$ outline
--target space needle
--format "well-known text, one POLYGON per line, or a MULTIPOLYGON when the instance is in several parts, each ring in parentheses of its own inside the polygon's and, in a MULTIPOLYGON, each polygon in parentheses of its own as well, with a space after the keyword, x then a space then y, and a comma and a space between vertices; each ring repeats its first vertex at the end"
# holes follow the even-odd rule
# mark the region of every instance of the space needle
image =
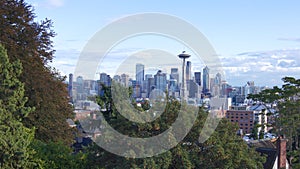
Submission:
POLYGON ((177 56, 181 59, 183 59, 182 70, 182 85, 181 92, 183 101, 184 100, 186 100, 185 91, 186 91, 185 88, 185 82, 186 84, 185 80, 184 76, 185 77, 184 69, 185 71, 185 59, 189 58, 191 55, 187 54, 184 50, 182 53, 177 56))

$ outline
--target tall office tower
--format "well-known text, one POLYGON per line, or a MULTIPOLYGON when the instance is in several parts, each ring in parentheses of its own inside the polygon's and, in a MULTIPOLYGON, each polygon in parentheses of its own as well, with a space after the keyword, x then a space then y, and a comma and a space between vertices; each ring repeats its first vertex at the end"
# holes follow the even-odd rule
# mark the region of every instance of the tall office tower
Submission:
POLYGON ((217 73, 215 77, 215 79, 214 84, 220 86, 222 82, 222 77, 220 73, 217 73))
POLYGON ((148 78, 152 78, 152 74, 146 74, 145 76, 145 80, 150 79, 148 78))
POLYGON ((150 97, 151 92, 155 87, 155 79, 152 77, 148 78, 147 79, 147 97, 150 97))
POLYGON ((198 84, 194 81, 193 80, 189 80, 190 90, 188 91, 189 95, 189 98, 198 98, 199 96, 199 88, 200 88, 198 84))
POLYGON ((246 97, 250 94, 253 94, 255 89, 254 81, 248 81, 246 85, 245 84, 245 89, 244 90, 246 91, 244 92, 246 97))
POLYGON ((113 78, 114 82, 120 83, 121 81, 121 76, 117 75, 113 75, 115 76, 113 78))
POLYGON ((161 70, 159 70, 154 76, 156 89, 161 90, 163 92, 165 92, 167 89, 167 80, 166 75, 164 72, 163 74, 161 70))
POLYGON ((129 75, 125 74, 122 74, 121 77, 121 84, 125 86, 126 87, 130 86, 129 85, 129 75))
POLYGON ((108 79, 108 75, 105 73, 101 73, 100 76, 100 84, 107 85, 108 79))
POLYGON ((69 76, 68 93, 70 98, 70 102, 74 101, 73 100, 73 90, 72 92, 73 88, 73 74, 70 73, 69 76))
POLYGON ((109 74, 108 76, 107 74, 107 81, 106 85, 109 86, 111 86, 112 79, 109 74))
POLYGON ((149 83, 148 82, 151 77, 152 79, 152 74, 147 74, 146 73, 145 78, 143 86, 143 90, 144 88, 143 92, 147 93, 151 92, 149 90, 149 85, 148 87, 149 83))
POLYGON ((144 80, 144 65, 139 63, 137 64, 136 65, 136 81, 138 85, 142 85, 144 80))
POLYGON ((169 80, 169 84, 168 88, 170 92, 175 92, 177 89, 177 83, 176 79, 171 79, 169 80))
POLYGON ((209 68, 206 66, 203 70, 203 93, 205 94, 209 92, 209 86, 210 88, 209 80, 210 82, 209 73, 209 68))
POLYGON ((73 84, 75 88, 76 95, 73 96, 73 99, 76 100, 84 100, 84 95, 83 97, 84 93, 84 81, 82 76, 78 76, 76 79, 76 82, 73 84))
POLYGON ((186 81, 189 81, 191 78, 191 61, 187 61, 186 66, 186 81))
POLYGON ((195 78, 195 82, 200 86, 201 86, 201 72, 195 72, 194 74, 195 78))
POLYGON ((171 74, 175 74, 178 73, 178 68, 171 68, 171 74))
POLYGON ((177 81, 178 84, 179 81, 179 75, 178 68, 171 68, 170 80, 173 79, 177 81))
MULTIPOLYGON (((216 75, 211 81, 210 90, 212 91, 210 91, 213 96, 221 96, 222 94, 221 90, 222 80, 221 75, 222 74, 218 73, 216 75)), ((225 96, 224 94, 223 96, 225 96)))
POLYGON ((77 89, 77 93, 83 93, 83 85, 84 81, 82 76, 78 76, 76 79, 77 88, 75 89, 77 89))

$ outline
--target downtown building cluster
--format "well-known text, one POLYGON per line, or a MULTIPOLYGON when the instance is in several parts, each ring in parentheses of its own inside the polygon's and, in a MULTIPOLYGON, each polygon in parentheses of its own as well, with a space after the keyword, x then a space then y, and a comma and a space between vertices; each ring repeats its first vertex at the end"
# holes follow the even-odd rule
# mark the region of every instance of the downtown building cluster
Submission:
MULTIPOLYGON (((76 77, 75 81, 72 73, 69 76, 68 88, 70 99, 73 102, 83 100, 87 100, 88 96, 101 95, 101 85, 111 86, 113 81, 121 84, 125 87, 131 87, 133 90, 132 98, 141 99, 149 98, 154 90, 166 93, 175 98, 181 98, 181 90, 182 82, 180 77, 182 76, 179 71, 179 68, 171 68, 170 73, 164 72, 162 70, 158 70, 155 74, 146 74, 145 69, 145 65, 139 63, 135 65, 136 71, 135 78, 130 77, 129 75, 124 73, 119 75, 115 75, 112 77, 106 73, 99 73, 99 80, 87 80, 80 76, 76 77)), ((223 79, 221 74, 211 75, 209 68, 205 66, 202 72, 198 71, 192 72, 192 61, 186 61, 185 74, 186 95, 189 100, 194 100, 196 105, 204 102, 202 101, 213 97, 224 98, 230 98, 233 105, 237 106, 247 103, 247 94, 256 94, 265 88, 256 86, 255 86, 253 81, 249 81, 243 86, 231 86, 223 79)))
MULTIPOLYGON (((268 87, 255 86, 254 81, 248 81, 242 86, 231 86, 223 79, 220 73, 214 75, 210 74, 210 69, 206 66, 201 71, 192 72, 192 62, 187 61, 185 67, 184 76, 186 88, 184 89, 187 97, 186 100, 188 104, 196 106, 202 106, 209 111, 214 103, 222 102, 223 104, 219 107, 215 107, 216 116, 222 118, 226 118, 231 122, 237 124, 239 128, 238 131, 234 131, 244 139, 250 147, 256 147, 256 151, 267 155, 268 158, 274 158, 275 160, 271 162, 267 161, 264 166, 282 167, 288 165, 286 158, 286 140, 285 140, 269 132, 272 129, 271 124, 275 122, 275 119, 278 114, 275 110, 276 105, 268 105, 247 99, 248 94, 257 94, 268 87)), ((182 82, 180 77, 182 75, 178 68, 171 68, 169 74, 160 70, 153 74, 149 74, 145 72, 145 65, 141 64, 135 64, 135 78, 123 73, 112 77, 106 73, 99 73, 99 80, 87 80, 80 76, 73 82, 73 75, 69 74, 69 91, 70 99, 75 106, 76 119, 83 119, 89 116, 97 120, 96 114, 92 111, 93 107, 97 107, 97 105, 88 100, 89 97, 103 94, 102 86, 111 87, 115 81, 123 86, 132 88, 132 97, 138 102, 153 97, 158 91, 180 100, 182 96, 182 82)), ((100 129, 92 133, 99 136, 100 129)))
MULTIPOLYGON (((184 72, 186 100, 188 104, 198 106, 203 106, 209 109, 212 104, 218 102, 225 102, 222 106, 217 108, 217 116, 227 118, 234 123, 238 123, 240 129, 240 133, 251 133, 255 125, 267 124, 268 117, 262 111, 268 109, 264 106, 257 106, 255 107, 252 101, 247 99, 248 94, 257 94, 266 87, 261 87, 255 86, 253 81, 248 81, 244 86, 231 86, 223 79, 221 74, 211 75, 210 70, 206 65, 202 70, 202 72, 198 71, 192 72, 192 62, 188 60, 184 66, 185 70, 184 72)), ((163 96, 166 94, 180 100, 182 96, 182 74, 177 67, 170 68, 170 73, 164 72, 160 70, 153 74, 146 73, 145 69, 145 65, 139 63, 135 65, 135 77, 131 77, 127 74, 123 73, 112 77, 106 73, 99 73, 99 80, 87 80, 80 76, 76 77, 76 81, 73 80, 73 75, 69 74, 69 89, 68 87, 71 102, 79 109, 89 106, 92 104, 88 99, 89 97, 103 94, 102 85, 110 87, 114 82, 120 84, 125 87, 132 87, 132 98, 136 99, 137 102, 141 102, 152 97, 163 96)), ((260 127, 257 132, 268 131, 268 127, 260 127)))
MULTIPOLYGON (((141 64, 136 64, 136 70, 135 79, 124 73, 119 75, 115 75, 112 77, 106 73, 99 73, 99 80, 87 80, 80 76, 76 77, 75 82, 74 79, 73 74, 69 74, 69 85, 68 89, 70 98, 72 102, 80 101, 81 100, 86 100, 90 96, 97 95, 101 95, 101 85, 111 86, 113 81, 121 84, 125 87, 131 87, 133 91, 132 97, 138 99, 149 98, 154 90, 157 91, 157 90, 162 92, 167 93, 175 98, 181 98, 181 91, 182 81, 180 81, 182 75, 180 73, 178 68, 171 68, 170 73, 164 72, 161 70, 157 70, 156 74, 145 74, 145 65, 141 64)), ((201 99, 213 97, 217 96, 220 97, 226 97, 226 92, 228 85, 222 85, 223 81, 220 73, 217 73, 215 77, 211 78, 208 67, 203 68, 203 72, 192 72, 192 63, 188 60, 186 64, 185 77, 185 81, 187 96, 188 99, 193 99, 197 102, 194 103, 199 103, 201 99)))

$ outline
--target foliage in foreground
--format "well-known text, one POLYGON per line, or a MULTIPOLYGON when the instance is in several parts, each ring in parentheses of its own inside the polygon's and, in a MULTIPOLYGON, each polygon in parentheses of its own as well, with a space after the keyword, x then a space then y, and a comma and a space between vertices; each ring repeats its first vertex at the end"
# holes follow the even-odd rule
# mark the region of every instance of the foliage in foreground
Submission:
POLYGON ((287 149, 287 156, 290 163, 295 168, 300 168, 300 79, 296 79, 293 77, 285 77, 282 79, 284 83, 281 88, 277 86, 275 86, 271 89, 264 90, 258 94, 250 95, 249 98, 254 99, 252 100, 272 105, 272 106, 276 111, 275 118, 275 122, 272 127, 274 131, 277 135, 282 135, 288 140, 287 149))
POLYGON ((66 119, 73 117, 73 111, 71 107, 68 103, 68 95, 66 86, 63 82, 64 78, 60 76, 58 72, 54 70, 47 64, 53 60, 54 51, 52 48, 52 39, 55 35, 54 31, 52 29, 52 21, 47 19, 40 22, 35 21, 35 15, 32 7, 22 0, 0 0, 0 43, 4 46, 7 51, 9 58, 12 62, 17 61, 21 62, 23 69, 19 80, 24 83, 25 95, 29 99, 26 103, 26 107, 35 107, 35 110, 28 115, 22 122, 27 127, 31 128, 36 127, 35 136, 36 138, 45 142, 60 141, 70 144, 72 140, 72 132, 69 128, 66 119))
POLYGON ((20 62, 16 62, 10 63, 6 51, 2 45, 0 45, 0 168, 31 168, 36 165, 38 161, 33 158, 34 150, 29 146, 34 138, 34 129, 26 128, 22 123, 23 118, 27 116, 33 109, 25 106, 27 99, 24 95, 24 85, 17 79, 21 73, 22 69, 20 62))
MULTIPOLYGON (((117 109, 115 106, 114 99, 109 99, 112 95, 109 87, 102 86, 105 91, 102 96, 98 97, 98 102, 107 108, 103 113, 105 119, 114 129, 123 134, 133 137, 140 137, 144 138, 157 135, 168 129, 177 118, 180 110, 187 111, 184 113, 193 113, 190 111, 197 111, 198 115, 191 130, 185 138, 176 146, 169 151, 153 157, 147 158, 127 158, 115 155, 95 145, 88 148, 88 162, 91 168, 250 168, 248 169, 262 168, 265 161, 265 157, 263 157, 253 149, 249 148, 245 142, 234 133, 238 130, 238 127, 225 119, 221 120, 215 131, 209 139, 203 143, 198 143, 198 138, 207 117, 207 112, 201 109, 196 109, 187 105, 183 105, 175 99, 167 98, 166 107, 162 115, 151 123, 134 123, 128 120, 121 115, 117 110, 125 111, 131 107, 127 100, 121 99, 117 101, 124 101, 125 104, 121 103, 123 109, 117 109)), ((191 119, 187 118, 184 124, 188 124, 191 119)), ((116 86, 115 86, 114 90, 123 90, 116 86)), ((152 112, 150 111, 146 110, 147 114, 152 112)), ((139 111, 144 112, 139 107, 139 111)), ((136 148, 144 149, 142 147, 137 147, 136 148)), ((183 124, 182 126, 183 130, 185 127, 183 124)))

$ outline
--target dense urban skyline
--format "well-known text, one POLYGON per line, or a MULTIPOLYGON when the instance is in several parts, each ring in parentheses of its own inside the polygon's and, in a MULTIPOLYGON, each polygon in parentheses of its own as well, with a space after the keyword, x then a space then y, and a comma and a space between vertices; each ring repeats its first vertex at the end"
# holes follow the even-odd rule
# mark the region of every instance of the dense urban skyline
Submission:
MULTIPOLYGON (((38 16, 37 20, 47 17, 53 19, 55 28, 58 35, 54 40, 56 52, 53 64, 66 76, 69 72, 73 72, 80 52, 88 40, 105 25, 118 18, 131 14, 147 12, 159 12, 173 15, 188 21, 201 31, 213 45, 221 60, 227 75, 226 80, 235 86, 252 78, 257 84, 261 86, 265 85, 270 86, 282 84, 281 78, 285 76, 299 76, 300 67, 299 60, 299 11, 297 8, 300 2, 291 0, 289 1, 230 1, 218 2, 218 3, 193 1, 188 3, 181 1, 163 1, 135 2, 103 1, 75 2, 68 0, 28 0, 28 3, 32 3, 38 16), (182 7, 187 10, 182 11, 182 7), (267 82, 265 77, 269 77, 267 82)), ((112 63, 120 56, 129 54, 137 48, 147 48, 147 42, 133 49, 125 45, 125 48, 120 48, 111 53, 112 63)), ((175 55, 182 51, 182 46, 174 46, 165 44, 165 46, 160 44, 163 48, 172 50, 175 55)), ((145 41, 152 41, 146 38, 145 41)))
MULTIPOLYGON (((298 48, 282 51, 283 44, 277 44, 266 39, 285 31, 297 36, 297 30, 291 31, 290 27, 276 28, 277 20, 287 22, 283 25, 294 26, 289 22, 298 19, 292 10, 279 10, 285 7, 281 2, 272 3, 272 11, 268 8, 265 12, 274 18, 265 17, 261 12, 262 7, 270 7, 267 1, 235 2, 220 2, 219 6, 211 6, 210 2, 160 2, 156 0, 131 4, 126 1, 115 3, 102 1, 74 2, 68 0, 0 0, 0 7, 0 134, 0 168, 171 168, 298 168, 300 164, 300 96, 300 79, 292 76, 299 76, 298 48), (94 23, 112 16, 116 16, 105 21, 110 24, 90 38, 91 30, 103 26, 94 23), (252 50, 265 49, 271 46, 279 53, 257 53, 252 50), (283 77, 284 86, 271 88, 261 86, 268 85, 273 87, 283 77), (244 21, 249 22, 254 18, 256 23, 246 30, 244 21), (230 42, 220 43, 227 36, 230 42), (267 27, 275 27, 270 31, 263 31, 267 27), (209 42, 206 37, 218 37, 209 42), (202 24, 207 26, 207 30, 199 28, 202 24), (249 17, 249 9, 256 13, 249 17), (132 12, 147 12, 136 14, 132 16, 132 12), (245 52, 245 47, 250 49, 253 51, 245 52), (53 25, 52 20, 60 26, 53 25), (233 26, 234 30, 226 31, 233 26), (231 35, 236 32, 238 36, 231 35)), ((287 38, 278 38, 282 41, 292 40, 287 38)))

